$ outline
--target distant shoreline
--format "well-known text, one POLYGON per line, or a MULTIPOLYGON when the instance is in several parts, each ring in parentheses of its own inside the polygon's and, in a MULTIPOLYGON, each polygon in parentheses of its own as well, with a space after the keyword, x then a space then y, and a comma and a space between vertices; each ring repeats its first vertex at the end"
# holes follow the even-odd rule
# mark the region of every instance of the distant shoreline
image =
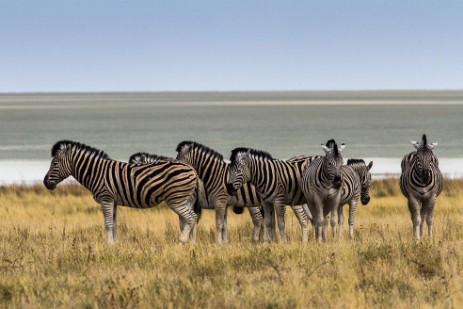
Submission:
MULTIPOLYGON (((0 160, 0 185, 21 184, 33 184, 40 183, 48 170, 51 161, 35 160, 0 160)), ((400 168, 401 158, 365 158, 366 163, 367 162, 373 161, 373 167, 371 171, 373 179, 392 178, 398 178, 401 172, 400 168)), ((445 177, 456 179, 457 178, 463 178, 463 158, 439 158, 440 168, 445 177)))
POLYGON ((276 106, 356 106, 431 105, 463 105, 463 90, 332 90, 322 90, 318 91, 213 91, 157 92, 58 92, 0 93, 0 109, 7 110, 25 108, 71 108, 78 103, 79 108, 118 107, 129 102, 128 106, 135 106, 139 104, 148 104, 154 106, 276 106))

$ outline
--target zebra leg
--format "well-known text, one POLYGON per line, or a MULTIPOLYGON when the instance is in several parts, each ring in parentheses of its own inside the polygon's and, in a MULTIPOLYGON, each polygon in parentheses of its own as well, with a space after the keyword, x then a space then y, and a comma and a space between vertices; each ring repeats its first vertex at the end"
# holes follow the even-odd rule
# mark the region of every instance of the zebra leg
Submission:
POLYGON ((229 207, 225 206, 224 220, 223 222, 222 233, 221 237, 223 242, 228 242, 227 224, 227 216, 228 208, 229 207))
MULTIPOLYGON (((330 215, 329 219, 332 230, 332 235, 334 240, 335 239, 337 235, 337 214, 339 202, 339 200, 331 200, 333 201, 329 201, 328 205, 324 208, 324 215, 325 219, 328 214, 330 215)), ((325 236, 325 241, 326 239, 326 227, 324 232, 325 236)))
POLYGON ((275 221, 271 219, 274 218, 274 208, 273 204, 267 203, 263 203, 264 211, 264 241, 269 242, 273 241, 276 239, 273 237, 274 233, 272 231, 272 223, 275 221))
POLYGON ((223 234, 224 222, 226 219, 225 215, 226 211, 226 204, 221 203, 217 203, 215 208, 216 212, 216 242, 218 243, 222 243, 223 239, 223 234))
POLYGON ((425 207, 427 211, 426 221, 428 228, 428 236, 431 240, 433 237, 433 233, 432 229, 433 221, 433 213, 435 205, 437 198, 438 197, 434 196, 433 197, 426 201, 425 202, 425 207))
POLYGON ((180 217, 181 217, 185 224, 181 232, 179 239, 179 243, 184 243, 190 238, 190 233, 195 226, 197 222, 197 214, 193 210, 188 202, 184 203, 178 203, 174 204, 171 202, 167 202, 168 206, 180 217))
MULTIPOLYGON (((190 232, 189 237, 189 238, 191 241, 195 241, 196 239, 197 228, 197 224, 196 223, 190 232)), ((184 228, 187 223, 186 222, 179 214, 179 222, 180 232, 183 231, 184 228)))
POLYGON ((308 241, 308 218, 303 206, 301 205, 294 205, 296 206, 292 206, 293 211, 295 214, 298 220, 301 227, 302 233, 302 242, 305 243, 308 241))
POLYGON ((420 230, 421 218, 419 212, 420 206, 418 201, 413 197, 409 197, 408 200, 408 207, 411 215, 411 219, 413 224, 413 229, 414 239, 416 240, 420 240, 420 230))
MULTIPOLYGON (((326 217, 325 216, 323 223, 321 232, 322 234, 322 240, 325 241, 327 240, 326 232, 327 228, 328 221, 326 217)), ((328 218, 329 220, 329 217, 328 218)))
POLYGON ((285 243, 287 242, 287 239, 285 233, 285 213, 286 207, 284 204, 276 203, 275 204, 275 209, 277 217, 278 227, 280 235, 280 240, 285 243))
POLYGON ((354 237, 354 225, 356 209, 358 204, 358 200, 356 199, 352 199, 354 200, 349 201, 349 216, 348 220, 349 230, 349 235, 351 239, 354 237))
POLYGON ((104 219, 105 228, 106 232, 107 240, 109 244, 113 244, 115 242, 113 230, 114 230, 114 211, 115 207, 113 202, 101 202, 101 208, 103 213, 104 219))
POLYGON ((314 234, 316 241, 321 241, 323 236, 323 226, 325 223, 323 209, 323 204, 319 201, 314 201, 311 203, 309 203, 309 208, 313 216, 314 230, 314 234))
POLYGON ((263 216, 261 211, 259 207, 250 207, 248 208, 254 228, 252 238, 254 242, 258 242, 261 229, 263 222, 263 216))
POLYGON ((306 212, 309 217, 312 224, 312 235, 314 239, 316 239, 316 235, 315 218, 315 207, 311 204, 307 203, 303 205, 303 206, 306 212), (310 217, 309 215, 310 213, 310 217))
POLYGON ((180 230, 181 232, 184 228, 186 223, 182 216, 179 215, 178 218, 179 216, 179 224, 180 230))
POLYGON ((113 239, 116 243, 117 241, 117 206, 115 203, 114 207, 113 216, 113 239))
POLYGON ((338 208, 338 224, 340 228, 340 230, 341 230, 344 223, 343 209, 343 205, 340 205, 338 208))
POLYGON ((420 225, 420 229, 419 234, 420 232, 420 238, 423 238, 423 232, 425 221, 426 221, 427 213, 426 204, 425 206, 424 202, 420 210, 420 216, 421 220, 420 225))

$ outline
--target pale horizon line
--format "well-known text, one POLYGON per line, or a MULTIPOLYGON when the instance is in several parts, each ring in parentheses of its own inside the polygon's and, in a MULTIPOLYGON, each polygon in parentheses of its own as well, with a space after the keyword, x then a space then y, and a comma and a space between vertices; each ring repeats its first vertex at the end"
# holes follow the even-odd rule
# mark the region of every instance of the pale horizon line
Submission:
POLYGON ((273 93, 285 93, 289 92, 296 93, 310 92, 314 93, 345 92, 458 92, 463 91, 463 88, 458 89, 452 88, 400 88, 392 89, 394 88, 360 89, 331 89, 287 89, 261 90, 257 89, 253 90, 88 90, 90 91, 83 90, 71 91, 73 90, 51 91, 46 90, 42 91, 0 91, 0 95, 43 94, 119 94, 130 93, 135 94, 140 93, 140 94, 173 93, 273 93))

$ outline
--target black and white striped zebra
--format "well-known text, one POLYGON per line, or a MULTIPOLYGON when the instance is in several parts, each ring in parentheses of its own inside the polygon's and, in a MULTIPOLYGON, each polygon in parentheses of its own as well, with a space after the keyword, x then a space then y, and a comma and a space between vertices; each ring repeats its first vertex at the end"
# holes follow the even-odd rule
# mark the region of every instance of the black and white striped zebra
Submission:
MULTIPOLYGON (((177 161, 177 160, 171 157, 160 155, 152 154, 145 152, 137 152, 139 153, 132 154, 129 158, 128 163, 135 164, 139 164, 156 163, 160 161, 167 161, 165 160, 173 161, 177 161)), ((179 222, 180 230, 182 231, 186 223, 183 218, 179 215, 179 222)), ((190 239, 196 239, 196 226, 195 226, 190 235, 190 239)), ((200 208, 207 208, 206 205, 202 204, 200 208)), ((192 198, 192 199, 196 200, 196 193, 192 198)), ((198 220, 199 222, 199 217, 198 220)))
POLYGON ((148 208, 153 207, 164 201, 171 209, 184 219, 186 223, 179 239, 182 243, 187 241, 197 222, 202 203, 207 203, 203 186, 195 170, 190 166, 181 162, 165 161, 149 164, 131 164, 110 159, 106 153, 97 149, 80 143, 67 140, 63 140, 54 144, 51 151, 52 159, 50 168, 44 178, 44 185, 51 190, 55 189, 58 183, 70 176, 74 177, 78 182, 91 191, 96 202, 100 204, 104 217, 107 239, 109 243, 113 243, 117 239, 116 226, 117 205, 140 208, 148 208), (197 195, 196 201, 192 198, 197 195))
POLYGON ((400 178, 400 187, 403 194, 408 200, 408 205, 412 218, 414 238, 418 240, 423 237, 423 231, 424 221, 426 221, 428 228, 428 236, 432 238, 433 212, 437 198, 442 191, 443 185, 443 177, 439 167, 439 162, 433 151, 438 142, 429 144, 428 145, 426 136, 424 133, 421 143, 414 141, 411 142, 416 150, 404 156, 401 165, 402 172, 400 178))
POLYGON ((236 196, 231 196, 227 193, 226 184, 229 168, 229 164, 224 161, 222 155, 216 151, 206 146, 196 142, 190 141, 181 141, 175 150, 178 152, 177 159, 193 166, 204 183, 207 194, 209 208, 216 210, 216 242, 227 241, 227 222, 226 213, 227 205, 237 207, 248 207, 251 218, 254 225, 253 240, 258 242, 261 226, 262 228, 263 217, 260 209, 262 201, 257 194, 255 188, 250 184, 246 184, 238 191, 236 196))
POLYGON ((265 230, 264 236, 265 240, 270 241, 275 239, 274 230, 272 221, 276 212, 281 241, 286 242, 285 227, 285 205, 291 205, 302 227, 302 241, 306 242, 308 238, 307 229, 309 218, 301 205, 305 203, 305 199, 302 193, 300 184, 302 171, 307 164, 307 160, 301 160, 294 162, 275 159, 267 152, 241 147, 233 150, 230 157, 231 164, 228 182, 227 189, 230 194, 239 189, 244 183, 251 182, 255 187, 263 202, 265 230))
POLYGON ((371 182, 371 175, 370 171, 373 165, 372 160, 367 166, 364 160, 360 159, 349 159, 346 165, 341 166, 342 182, 342 188, 340 202, 338 209, 338 223, 341 229, 344 222, 343 211, 343 206, 348 203, 349 207, 349 215, 348 219, 349 231, 349 235, 352 239, 354 235, 354 226, 355 214, 359 198, 364 206, 369 203, 370 199, 369 191, 371 182))
POLYGON ((343 159, 341 153, 345 146, 343 143, 338 149, 338 147, 335 141, 332 139, 327 142, 326 146, 321 144, 325 152, 325 156, 314 160, 305 170, 302 177, 302 189, 308 205, 313 217, 314 234, 317 241, 322 239, 326 241, 325 222, 326 217, 331 211, 330 223, 332 227, 333 237, 336 237, 337 228, 336 223, 336 216, 341 197, 342 178, 341 167, 343 164, 343 159))

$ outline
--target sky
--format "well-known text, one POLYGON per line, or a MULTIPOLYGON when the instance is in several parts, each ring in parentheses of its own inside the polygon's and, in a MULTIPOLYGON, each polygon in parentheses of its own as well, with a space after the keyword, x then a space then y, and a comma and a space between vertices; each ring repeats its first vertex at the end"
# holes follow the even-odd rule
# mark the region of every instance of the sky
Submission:
POLYGON ((131 0, 0 0, 0 93, 23 92, 167 91, 294 90, 445 89, 463 89, 463 1, 429 0, 412 1, 346 0, 331 1, 267 0, 184 0, 143 1, 131 0))

